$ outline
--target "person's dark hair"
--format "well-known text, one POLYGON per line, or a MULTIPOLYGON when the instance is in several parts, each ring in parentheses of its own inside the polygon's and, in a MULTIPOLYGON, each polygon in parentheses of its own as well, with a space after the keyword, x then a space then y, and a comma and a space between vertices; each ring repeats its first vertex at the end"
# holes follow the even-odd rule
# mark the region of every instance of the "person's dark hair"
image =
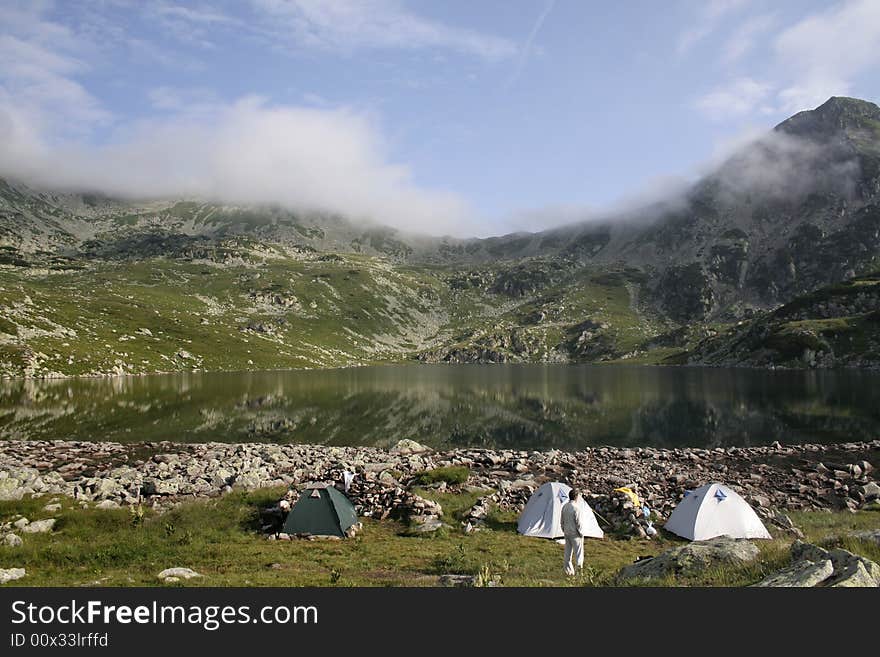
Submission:
POLYGON ((569 499, 571 500, 575 500, 579 497, 580 493, 577 489, 573 488, 569 491, 569 499))

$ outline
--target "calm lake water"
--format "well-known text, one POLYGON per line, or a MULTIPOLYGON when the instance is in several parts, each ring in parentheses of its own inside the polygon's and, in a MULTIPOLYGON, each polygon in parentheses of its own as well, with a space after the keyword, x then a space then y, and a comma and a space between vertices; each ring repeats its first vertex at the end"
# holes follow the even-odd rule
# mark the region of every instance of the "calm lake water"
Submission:
POLYGON ((839 442, 880 437, 880 374, 855 371, 767 371, 739 369, 548 365, 401 365, 337 370, 228 373, 197 373, 101 379, 0 380, 0 439, 55 439, 131 441, 251 441, 390 446, 403 437, 436 447, 476 446, 529 449, 576 448, 589 445, 664 446, 717 446, 804 442, 839 442))

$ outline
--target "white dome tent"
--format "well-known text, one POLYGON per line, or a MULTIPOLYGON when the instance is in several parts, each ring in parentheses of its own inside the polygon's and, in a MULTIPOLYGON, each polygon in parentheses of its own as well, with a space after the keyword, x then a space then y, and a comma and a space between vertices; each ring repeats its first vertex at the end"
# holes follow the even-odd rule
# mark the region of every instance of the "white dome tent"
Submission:
MULTIPOLYGON (((569 501, 570 486, 559 482, 549 482, 542 485, 530 498, 519 517, 518 524, 518 532, 522 535, 552 539, 559 539, 564 537, 561 525, 561 512, 563 505, 569 501)), ((581 495, 578 502, 584 513, 584 521, 588 531, 584 536, 602 539, 604 535, 591 508, 581 495)))
POLYGON ((663 527, 667 530, 689 540, 706 540, 719 536, 729 536, 733 538, 766 539, 772 538, 758 516, 743 498, 730 488, 720 483, 711 483, 694 490, 686 492, 682 500, 676 507, 663 527))

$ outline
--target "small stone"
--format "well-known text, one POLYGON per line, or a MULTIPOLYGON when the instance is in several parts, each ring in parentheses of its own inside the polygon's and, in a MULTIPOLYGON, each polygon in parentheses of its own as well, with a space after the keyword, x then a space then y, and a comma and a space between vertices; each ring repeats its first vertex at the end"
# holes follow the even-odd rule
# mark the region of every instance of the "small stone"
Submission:
POLYGON ((0 569, 0 584, 4 584, 8 582, 22 578, 27 574, 24 568, 11 568, 9 569, 0 569))
POLYGON ((201 577, 203 576, 189 568, 179 567, 175 567, 173 568, 165 569, 158 574, 158 578, 167 581, 172 578, 174 582, 180 579, 189 579, 201 577))
POLYGON ((476 577, 472 575, 454 574, 444 574, 439 577, 439 583, 441 586, 452 587, 472 587, 475 585, 476 577))
POLYGON ((3 536, 2 544, 12 548, 19 547, 23 544, 22 539, 14 533, 10 533, 3 536))
POLYGON ((442 521, 437 516, 431 515, 427 515, 423 516, 416 516, 411 519, 411 528, 415 531, 421 533, 428 533, 436 531, 444 526, 442 521))
POLYGON ((55 503, 51 503, 53 504, 48 504, 44 506, 43 510, 49 512, 56 512, 61 510, 61 504, 55 503))

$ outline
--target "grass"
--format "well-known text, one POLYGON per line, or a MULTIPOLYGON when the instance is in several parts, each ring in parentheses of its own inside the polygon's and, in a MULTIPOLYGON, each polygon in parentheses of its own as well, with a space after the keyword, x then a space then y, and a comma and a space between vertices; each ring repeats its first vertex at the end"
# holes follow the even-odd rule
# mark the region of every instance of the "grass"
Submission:
MULTIPOLYGON (((443 504, 448 529, 432 537, 410 537, 404 524, 396 521, 363 519, 364 529, 356 538, 342 541, 269 541, 259 533, 259 509, 278 499, 283 490, 269 489, 249 493, 235 492, 217 499, 189 502, 160 516, 148 509, 142 522, 134 522, 128 509, 104 510, 80 508, 74 500, 62 499, 63 510, 51 514, 42 510, 49 497, 0 503, 0 521, 10 520, 20 513, 33 520, 51 516, 60 518, 52 534, 23 534, 24 545, 16 549, 0 545, 0 568, 25 567, 28 575, 9 586, 163 586, 155 576, 163 569, 178 566, 193 568, 204 577, 173 586, 434 586, 440 573, 453 572, 499 578, 504 586, 599 586, 613 583, 616 571, 641 556, 655 554, 681 542, 670 535, 656 541, 607 539, 585 541, 585 573, 569 579, 562 572, 562 547, 554 542, 520 536, 516 532, 516 513, 496 510, 488 517, 487 530, 465 535, 459 523, 480 493, 441 493, 423 489, 418 492, 443 504)), ((792 513, 810 541, 841 546, 878 561, 880 554, 877 546, 850 538, 837 538, 855 530, 880 528, 880 512, 841 513, 792 513)), ((752 584, 787 563, 790 537, 781 535, 772 541, 755 541, 762 553, 759 560, 743 568, 709 570, 695 577, 663 580, 650 583, 661 586, 736 586, 752 584)))
POLYGON ((462 484, 466 482, 470 474, 469 468, 461 466, 447 466, 419 472, 414 475, 414 482, 419 485, 425 485, 442 482, 449 484, 462 484))
POLYGON ((511 267, 500 261, 483 272, 485 286, 458 290, 449 283, 458 270, 435 266, 400 265, 385 258, 355 254, 294 256, 275 245, 253 243, 242 237, 234 243, 216 245, 199 258, 158 256, 121 260, 83 259, 57 265, 22 267, 0 266, 0 305, 5 309, 0 325, 0 375, 75 375, 213 370, 252 370, 338 367, 410 360, 423 351, 442 346, 471 346, 487 336, 512 334, 529 346, 528 354, 510 352, 514 360, 538 361, 566 357, 573 338, 572 329, 587 318, 608 325, 601 333, 601 349, 594 356, 575 355, 579 361, 626 354, 667 327, 636 309, 631 294, 639 283, 592 268, 562 269, 521 298, 491 291, 492 281, 511 267), (296 300, 291 306, 265 301, 276 296, 296 300), (177 356, 184 349, 192 358, 177 356))

